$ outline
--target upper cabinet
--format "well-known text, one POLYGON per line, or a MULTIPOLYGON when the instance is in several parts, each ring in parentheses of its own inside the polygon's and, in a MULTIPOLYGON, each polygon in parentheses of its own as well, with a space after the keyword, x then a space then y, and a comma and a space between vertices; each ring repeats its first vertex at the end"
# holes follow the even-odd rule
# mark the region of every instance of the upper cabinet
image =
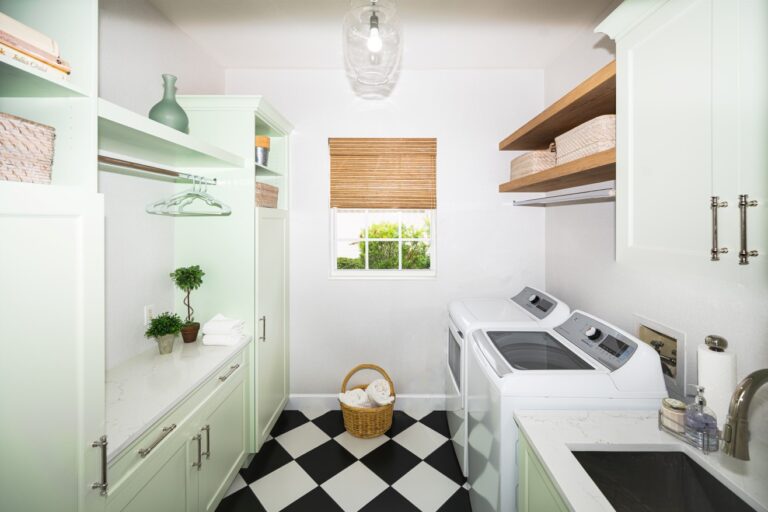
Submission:
MULTIPOLYGON (((763 142, 768 138, 768 111, 765 92, 768 88, 768 4, 760 0, 703 0, 647 1, 627 0, 597 28, 617 41, 617 157, 616 184, 617 206, 616 259, 683 268, 697 272, 716 272, 728 277, 739 270, 739 251, 765 249, 768 153, 763 142), (748 220, 743 241, 738 196, 748 194, 747 201, 757 200, 757 206, 743 206, 744 214, 748 220), (711 208, 713 201, 728 207, 711 208)), ((761 265, 766 258, 741 257, 751 265, 761 265)))

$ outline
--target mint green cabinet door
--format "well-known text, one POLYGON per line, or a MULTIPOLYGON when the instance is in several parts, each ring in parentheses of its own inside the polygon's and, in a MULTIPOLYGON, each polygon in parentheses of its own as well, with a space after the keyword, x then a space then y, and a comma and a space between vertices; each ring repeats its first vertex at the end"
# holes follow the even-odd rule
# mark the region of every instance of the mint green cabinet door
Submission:
POLYGON ((201 469, 198 473, 199 510, 210 511, 215 510, 223 494, 227 489, 233 476, 239 469, 246 455, 246 389, 242 368, 230 378, 239 378, 223 400, 219 395, 214 396, 213 409, 206 418, 201 428, 203 449, 207 454, 203 456, 201 469))
POLYGON ((4 461, 0 465, 0 493, 3 510, 45 510, 66 512, 104 510, 106 500, 90 484, 101 481, 100 448, 92 448, 90 444, 104 434, 104 217, 102 196, 71 189, 0 182, 0 343, 2 350, 0 361, 0 449, 4 461))
POLYGON ((536 456, 530 448, 523 434, 521 432, 518 447, 518 470, 519 468, 517 499, 518 512, 565 512, 569 510, 536 456))
POLYGON ((171 457, 151 478, 147 483, 120 512, 143 512, 152 511, 175 512, 187 512, 191 510, 187 486, 189 470, 187 451, 187 443, 181 445, 171 457))

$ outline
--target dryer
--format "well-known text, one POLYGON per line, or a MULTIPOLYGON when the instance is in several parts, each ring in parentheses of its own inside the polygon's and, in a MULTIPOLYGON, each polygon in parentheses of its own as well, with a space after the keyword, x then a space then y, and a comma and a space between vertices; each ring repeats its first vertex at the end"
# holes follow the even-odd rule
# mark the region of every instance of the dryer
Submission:
POLYGON ((569 306, 556 298, 532 287, 524 287, 518 294, 510 298, 475 298, 452 301, 449 305, 448 358, 445 385, 447 418, 452 441, 462 472, 467 475, 467 458, 466 403, 467 357, 468 351, 465 347, 466 341, 477 328, 511 325, 521 328, 536 327, 553 327, 565 321, 570 313, 569 306))

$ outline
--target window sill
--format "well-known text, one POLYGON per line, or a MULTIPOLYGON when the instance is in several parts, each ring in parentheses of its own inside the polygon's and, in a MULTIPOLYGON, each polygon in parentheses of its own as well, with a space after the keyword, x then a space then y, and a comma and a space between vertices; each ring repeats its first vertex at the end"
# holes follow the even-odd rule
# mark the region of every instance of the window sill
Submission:
POLYGON ((436 270, 424 271, 413 271, 409 272, 397 271, 393 271, 389 272, 385 271, 342 271, 334 270, 329 274, 329 279, 334 280, 432 280, 436 278, 436 270))

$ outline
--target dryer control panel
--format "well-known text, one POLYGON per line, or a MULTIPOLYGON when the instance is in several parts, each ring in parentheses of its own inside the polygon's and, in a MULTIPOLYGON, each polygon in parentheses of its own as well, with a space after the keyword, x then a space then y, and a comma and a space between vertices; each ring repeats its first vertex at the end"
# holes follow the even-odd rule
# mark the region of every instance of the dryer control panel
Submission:
POLYGON ((540 320, 545 318, 556 308, 558 301, 542 292, 530 287, 526 287, 520 292, 510 299, 540 320))
POLYGON ((624 334, 609 326, 591 317, 578 313, 573 313, 570 318, 554 330, 612 371, 621 367, 631 358, 637 348, 637 343, 624 334))

